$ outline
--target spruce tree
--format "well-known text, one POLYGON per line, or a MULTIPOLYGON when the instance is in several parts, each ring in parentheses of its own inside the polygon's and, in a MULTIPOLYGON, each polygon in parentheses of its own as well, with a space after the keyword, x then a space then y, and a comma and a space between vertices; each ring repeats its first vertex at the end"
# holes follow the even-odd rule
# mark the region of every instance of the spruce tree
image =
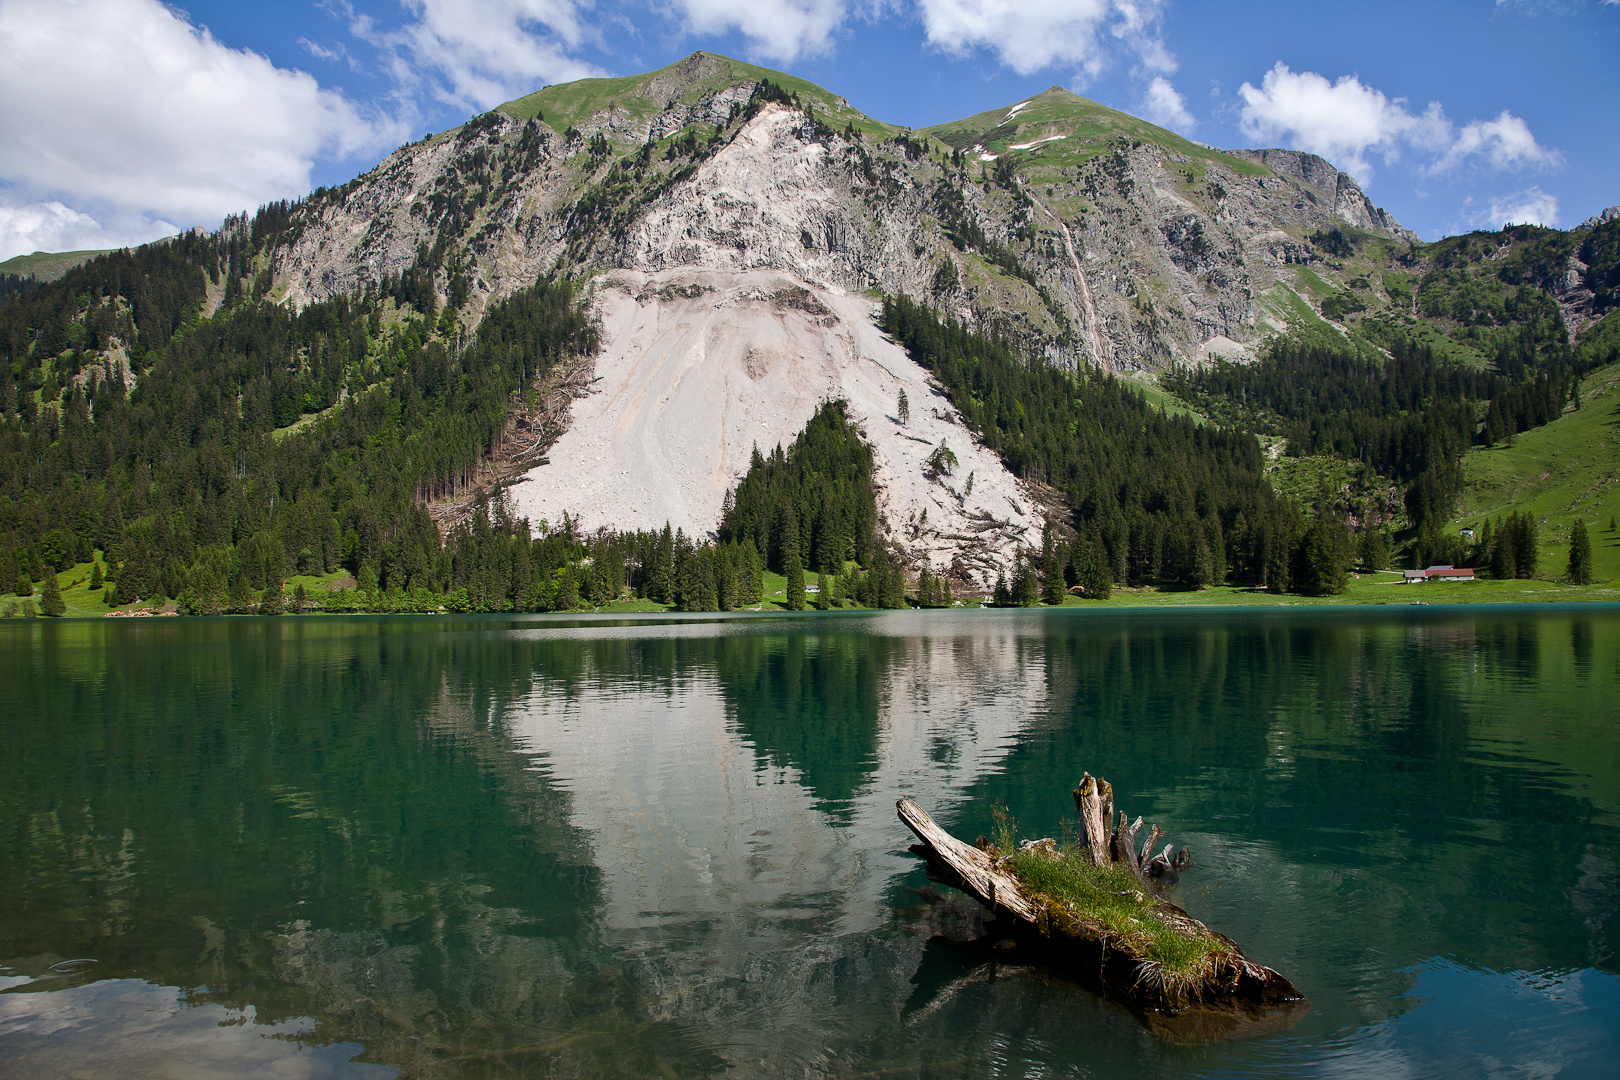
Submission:
POLYGON ((1057 554, 1050 522, 1048 522, 1043 531, 1042 584, 1042 600, 1049 605, 1062 605, 1065 595, 1065 582, 1060 561, 1057 554))
POLYGON ((1039 581, 1033 558, 1021 559, 1016 582, 1016 601, 1019 606, 1029 607, 1036 606, 1040 599, 1039 581))
POLYGON ((15 594, 20 597, 27 598, 33 596, 33 584, 26 573, 20 570, 14 588, 15 594))
MULTIPOLYGON (((234 614, 244 614, 249 613, 253 605, 252 591, 245 574, 239 573, 231 585, 229 595, 229 611, 234 614)), ((372 581, 372 588, 376 587, 374 575, 372 581)), ((368 569, 363 567, 362 572, 368 569)), ((370 595, 369 589, 366 595, 370 595)))
POLYGON ((802 610, 806 607, 805 594, 805 573, 798 549, 796 534, 789 532, 794 538, 786 550, 786 568, 785 603, 789 610, 802 610))
POLYGON ((101 563, 97 560, 93 565, 88 587, 92 590, 98 590, 102 589, 105 581, 101 563))
POLYGON ((1099 538, 1094 536, 1086 546, 1079 572, 1080 583, 1086 595, 1093 599, 1108 599, 1111 594, 1112 582, 1112 573, 1111 564, 1104 546, 1099 538))
POLYGON ((1329 595, 1343 591, 1347 581, 1348 559, 1347 555, 1348 537, 1342 522, 1323 516, 1312 523, 1301 540, 1298 552, 1298 564, 1295 576, 1299 590, 1308 595, 1329 595))
POLYGON ((569 563, 562 568, 561 578, 558 584, 555 610, 564 611, 572 611, 580 606, 579 588, 573 565, 569 563))
POLYGON ((992 606, 1010 606, 1012 601, 1005 574, 999 572, 992 593, 992 606))
POLYGON ((831 588, 828 575, 824 570, 818 573, 816 608, 820 610, 828 610, 830 606, 830 596, 831 588))
POLYGON ((1568 557, 1567 574, 1569 583, 1573 585, 1590 585, 1593 579, 1591 546, 1584 523, 1581 519, 1577 519, 1572 528, 1568 557))
POLYGON ((47 569, 44 580, 43 592, 40 604, 41 612, 50 617, 60 617, 65 614, 66 608, 65 602, 62 596, 56 572, 52 569, 47 569))

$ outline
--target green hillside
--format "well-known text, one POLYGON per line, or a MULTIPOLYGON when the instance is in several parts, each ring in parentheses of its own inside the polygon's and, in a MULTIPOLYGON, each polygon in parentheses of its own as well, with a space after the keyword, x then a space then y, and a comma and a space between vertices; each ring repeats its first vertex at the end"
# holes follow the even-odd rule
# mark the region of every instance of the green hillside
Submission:
POLYGON ((677 103, 695 104, 707 96, 732 85, 752 85, 766 79, 813 107, 819 118, 840 129, 850 123, 863 132, 888 137, 901 129, 869 118, 838 96, 799 77, 711 53, 697 52, 677 63, 649 73, 613 78, 587 79, 551 86, 497 107, 495 111, 520 119, 539 118, 559 133, 605 110, 618 110, 631 120, 642 120, 677 103))
POLYGON ((53 253, 37 251, 28 255, 17 256, 0 263, 0 274, 13 274, 24 277, 31 276, 42 282, 54 281, 75 267, 98 255, 117 249, 92 249, 87 250, 53 253))
POLYGON ((1559 578, 1566 565, 1570 531, 1575 518, 1583 518, 1593 549, 1595 578, 1599 581, 1620 578, 1620 535, 1609 529, 1610 518, 1620 514, 1620 364, 1610 364, 1587 375, 1581 382, 1581 408, 1568 408, 1553 422, 1518 435, 1510 445, 1471 448, 1463 457, 1465 486, 1454 528, 1480 528, 1485 519, 1504 516, 1511 511, 1530 511, 1539 522, 1539 577, 1559 578))
POLYGON ((923 134, 935 137, 959 151, 977 145, 997 157, 1018 151, 1039 159, 1042 164, 1057 167, 1080 164, 1106 149, 1111 142, 1121 137, 1161 146, 1191 160, 1219 162, 1242 175, 1267 176, 1271 171, 1262 165, 1216 151, 1154 125, 1055 86, 1027 101, 923 129, 923 134))

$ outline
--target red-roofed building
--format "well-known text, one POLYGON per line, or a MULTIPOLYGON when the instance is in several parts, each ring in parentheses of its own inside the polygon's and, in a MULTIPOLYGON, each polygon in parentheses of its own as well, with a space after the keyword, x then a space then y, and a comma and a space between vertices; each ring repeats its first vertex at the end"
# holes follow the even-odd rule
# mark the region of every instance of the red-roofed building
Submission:
POLYGON ((1471 581, 1475 579, 1474 570, 1470 568, 1458 568, 1448 564, 1431 566, 1423 570, 1409 570, 1403 572, 1407 583, 1413 583, 1433 580, 1452 581, 1471 581))

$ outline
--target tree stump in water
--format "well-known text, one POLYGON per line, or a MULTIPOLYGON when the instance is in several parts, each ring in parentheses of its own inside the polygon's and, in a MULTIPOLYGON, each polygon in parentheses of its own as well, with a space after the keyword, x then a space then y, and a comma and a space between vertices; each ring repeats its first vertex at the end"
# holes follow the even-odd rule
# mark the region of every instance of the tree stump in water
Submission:
POLYGON ((1074 794, 1082 825, 1077 843, 1065 853, 1050 838, 1017 845, 1009 833, 999 847, 968 845, 950 834, 909 798, 897 801, 898 816, 920 841, 909 850, 927 860, 930 879, 961 889, 1011 926, 1012 934, 1051 964, 1097 978, 1135 1007, 1167 1013, 1208 1005, 1305 1005, 1304 998, 1287 978, 1249 958, 1236 943, 1199 922, 1160 895, 1192 865, 1186 848, 1176 853, 1170 844, 1156 856, 1152 850, 1163 834, 1154 826, 1139 847, 1140 818, 1127 825, 1124 813, 1115 813, 1111 785, 1086 773, 1074 794))

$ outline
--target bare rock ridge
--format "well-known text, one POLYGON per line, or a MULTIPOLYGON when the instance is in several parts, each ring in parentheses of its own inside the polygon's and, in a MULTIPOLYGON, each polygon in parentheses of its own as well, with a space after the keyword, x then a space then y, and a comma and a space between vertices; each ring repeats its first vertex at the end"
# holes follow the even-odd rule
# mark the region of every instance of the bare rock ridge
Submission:
POLYGON ((1333 216, 1359 229, 1385 232, 1415 241, 1416 235, 1402 228, 1394 217, 1372 203, 1361 190, 1355 179, 1319 156, 1299 151, 1272 148, 1268 149, 1231 151, 1234 155, 1261 163, 1280 176, 1296 181, 1303 190, 1319 201, 1325 199, 1333 216))
POLYGON ((397 151, 366 175, 299 205, 297 226, 271 255, 275 294, 295 304, 358 291, 400 273, 428 280, 447 316, 472 330, 488 305, 554 271, 586 279, 606 337, 596 394, 574 403, 573 426, 514 494, 533 518, 580 514, 587 524, 661 525, 665 519, 701 535, 717 525, 721 501, 753 449, 791 440, 824 397, 845 397, 875 445, 886 536, 914 559, 987 584, 1020 544, 1038 543, 1040 523, 1029 494, 961 426, 922 370, 873 327, 875 291, 921 295, 968 323, 1010 335, 1054 363, 1150 371, 1215 355, 1237 357, 1317 303, 1335 264, 1313 239, 1331 227, 1399 243, 1411 236, 1322 158, 1278 149, 1221 153, 1057 88, 1015 105, 915 133, 879 123, 812 83, 699 52, 656 73, 552 86, 397 151), (924 477, 923 460, 943 440, 963 462, 959 477, 924 477), (902 387, 914 405, 907 429, 889 420, 902 387), (807 296, 797 309, 772 297, 807 296))
POLYGON ((1620 206, 1612 206, 1605 209, 1598 214, 1591 217, 1574 227, 1573 232, 1585 232, 1609 221, 1620 217, 1620 206))

